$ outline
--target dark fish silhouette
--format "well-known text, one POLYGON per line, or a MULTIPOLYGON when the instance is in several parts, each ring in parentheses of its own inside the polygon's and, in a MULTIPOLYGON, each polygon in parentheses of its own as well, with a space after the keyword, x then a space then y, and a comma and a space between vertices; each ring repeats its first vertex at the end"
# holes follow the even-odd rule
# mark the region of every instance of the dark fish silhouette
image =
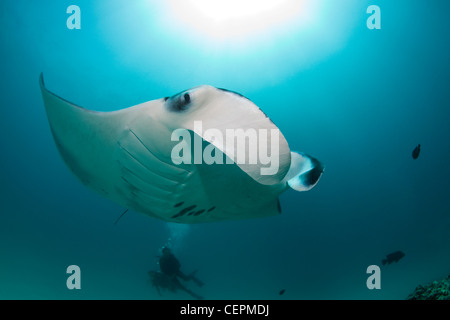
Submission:
POLYGON ((280 296, 284 294, 285 293, 285 289, 281 289, 283 290, 280 290, 279 294, 280 296))
POLYGON ((412 153, 412 155, 413 159, 417 159, 419 157, 420 151, 420 147, 421 147, 419 143, 417 147, 416 146, 412 153))
POLYGON ((393 262, 397 262, 406 255, 401 251, 395 251, 395 252, 388 254, 385 259, 382 260, 382 265, 389 264, 390 264, 393 262))

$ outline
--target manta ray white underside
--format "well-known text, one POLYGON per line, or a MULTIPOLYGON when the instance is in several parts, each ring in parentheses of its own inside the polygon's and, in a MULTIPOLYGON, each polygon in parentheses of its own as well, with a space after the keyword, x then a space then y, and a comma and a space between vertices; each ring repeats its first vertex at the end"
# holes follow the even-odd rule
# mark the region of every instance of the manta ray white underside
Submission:
MULTIPOLYGON (((98 112, 85 109, 67 101, 47 90, 41 73, 40 86, 51 130, 59 153, 69 168, 85 186, 129 209, 170 222, 185 223, 195 223, 252 218, 275 215, 281 212, 278 196, 289 187, 299 191, 306 191, 315 186, 323 171, 323 167, 318 160, 305 154, 291 151, 283 135, 279 132, 277 145, 279 154, 277 174, 261 175, 262 163, 255 164, 237 163, 235 156, 239 150, 229 150, 220 142, 204 135, 205 130, 212 128, 224 133, 228 129, 279 130, 267 116, 250 100, 234 92, 209 86, 200 86, 169 97, 154 100, 114 112, 98 112), (212 144, 234 164, 174 164, 171 153, 178 142, 170 139, 175 129, 187 129, 194 137, 203 139, 203 144, 212 144), (201 122, 203 131, 199 133, 194 124, 197 120, 201 122)), ((270 153, 270 143, 258 145, 270 153)))

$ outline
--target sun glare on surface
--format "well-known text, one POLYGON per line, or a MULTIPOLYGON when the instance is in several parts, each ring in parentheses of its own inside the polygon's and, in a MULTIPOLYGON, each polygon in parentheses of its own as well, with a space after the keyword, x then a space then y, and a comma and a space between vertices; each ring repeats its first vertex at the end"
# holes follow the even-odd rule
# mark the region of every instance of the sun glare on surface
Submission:
POLYGON ((178 20, 183 22, 187 26, 202 34, 206 35, 217 40, 225 40, 231 38, 241 38, 260 33, 267 32, 271 29, 279 27, 290 22, 294 19, 299 19, 305 6, 305 0, 170 0, 171 8, 178 20))
POLYGON ((200 13, 216 22, 223 22, 240 19, 245 19, 269 12, 286 2, 288 0, 250 0, 246 1, 238 0, 215 1, 207 0, 188 0, 200 13))

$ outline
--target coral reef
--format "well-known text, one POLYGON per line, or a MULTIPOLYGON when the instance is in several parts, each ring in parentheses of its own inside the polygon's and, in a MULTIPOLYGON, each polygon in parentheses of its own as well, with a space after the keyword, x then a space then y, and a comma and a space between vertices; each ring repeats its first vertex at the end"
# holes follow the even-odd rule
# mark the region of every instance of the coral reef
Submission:
POLYGON ((430 284, 424 286, 420 285, 407 297, 407 300, 450 300, 450 275, 445 279, 438 281, 434 281, 430 284))

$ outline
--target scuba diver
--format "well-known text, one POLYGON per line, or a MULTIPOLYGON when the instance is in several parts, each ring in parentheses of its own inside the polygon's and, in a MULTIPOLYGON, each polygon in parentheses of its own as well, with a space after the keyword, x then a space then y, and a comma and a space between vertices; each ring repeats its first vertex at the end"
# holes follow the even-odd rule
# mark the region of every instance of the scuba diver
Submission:
POLYGON ((159 258, 159 265, 162 272, 149 271, 152 283, 157 289, 160 295, 159 287, 168 289, 175 293, 176 289, 180 289, 186 292, 196 299, 204 299, 201 296, 193 292, 181 284, 180 280, 177 278, 180 278, 185 281, 193 280, 199 287, 203 286, 203 282, 196 278, 195 275, 196 271, 195 271, 188 275, 185 275, 180 269, 181 265, 178 260, 167 246, 162 249, 162 254, 159 258))

